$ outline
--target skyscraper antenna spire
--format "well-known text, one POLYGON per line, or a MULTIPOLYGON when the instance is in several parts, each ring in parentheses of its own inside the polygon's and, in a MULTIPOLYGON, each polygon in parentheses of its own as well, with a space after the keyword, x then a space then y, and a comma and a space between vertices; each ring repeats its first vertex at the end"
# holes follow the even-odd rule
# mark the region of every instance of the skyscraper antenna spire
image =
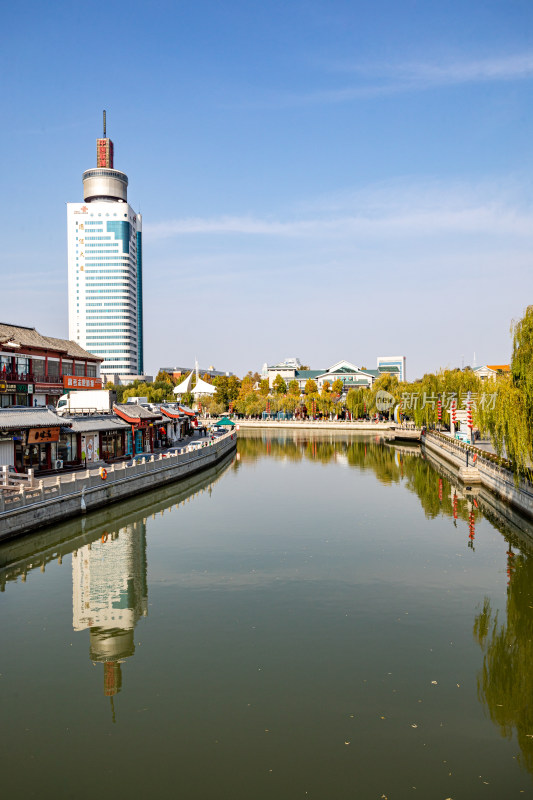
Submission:
POLYGON ((106 110, 103 110, 103 138, 106 138, 106 110))

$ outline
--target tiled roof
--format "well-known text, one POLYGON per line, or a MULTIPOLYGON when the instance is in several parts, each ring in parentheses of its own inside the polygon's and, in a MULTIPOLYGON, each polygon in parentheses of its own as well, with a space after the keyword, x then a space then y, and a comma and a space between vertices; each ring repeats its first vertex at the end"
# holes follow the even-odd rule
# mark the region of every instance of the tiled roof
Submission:
POLYGON ((153 412, 135 403, 129 403, 125 404, 115 404, 114 407, 120 414, 132 420, 157 420, 161 419, 161 415, 153 412))
POLYGON ((65 420, 54 412, 47 408, 37 408, 9 409, 0 409, 0 430, 15 430, 23 428, 60 427, 58 426, 71 427, 70 421, 65 420))
POLYGON ((93 416, 88 416, 67 418, 65 417, 61 418, 72 424, 71 425, 72 432, 79 433, 109 431, 129 429, 128 423, 113 415, 97 415, 93 416))
POLYGON ((173 419, 178 419, 185 416, 184 412, 180 412, 178 409, 174 409, 162 407, 159 408, 163 416, 173 419))
POLYGON ((57 347, 57 349, 64 349, 68 355, 77 358, 89 358, 100 361, 104 361, 103 358, 87 351, 74 341, 54 338, 55 337, 42 337, 51 342, 53 347, 57 347))
POLYGON ((68 355, 79 358, 103 361, 104 359, 96 355, 90 353, 73 341, 51 337, 43 336, 33 328, 0 323, 0 346, 9 342, 13 342, 22 346, 48 350, 55 350, 68 355))
POLYGON ((357 372, 358 371, 346 366, 345 366, 335 369, 329 371, 329 374, 352 374, 357 372))
POLYGON ((324 374, 324 370, 297 370, 295 374, 295 378, 299 380, 308 379, 314 379, 318 377, 323 374, 324 374))

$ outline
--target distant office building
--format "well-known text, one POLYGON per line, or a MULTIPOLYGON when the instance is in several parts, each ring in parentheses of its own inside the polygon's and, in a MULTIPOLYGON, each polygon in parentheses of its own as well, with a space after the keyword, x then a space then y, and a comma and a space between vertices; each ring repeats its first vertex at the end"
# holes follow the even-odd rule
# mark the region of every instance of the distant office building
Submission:
POLYGON ((105 376, 105 382, 110 383, 116 386, 119 385, 123 386, 128 385, 135 381, 138 381, 144 383, 149 383, 153 382, 155 376, 146 374, 142 375, 107 373, 105 376))
MULTIPOLYGON (((177 379, 183 378, 190 373, 197 370, 196 366, 189 367, 179 366, 172 367, 160 367, 160 371, 168 373, 172 378, 177 379)), ((214 366, 211 366, 206 369, 198 367, 198 372, 200 376, 208 375, 210 378, 228 376, 228 377, 233 375, 233 373, 228 371, 219 371, 215 370, 214 366)))
MULTIPOLYGON (((287 382, 295 378, 297 372, 302 370, 302 365, 298 357, 289 357, 275 365, 269 366, 264 365, 262 372, 262 376, 266 369, 266 371, 270 388, 272 388, 275 378, 279 375, 287 382)), ((320 374, 321 370, 316 372, 320 374)))
POLYGON ((97 167, 83 172, 83 202, 67 204, 68 243, 68 287, 69 337, 86 349, 104 358, 100 371, 105 382, 107 375, 119 374, 125 378, 143 375, 142 228, 141 215, 135 212, 127 202, 128 176, 114 168, 114 143, 106 136, 105 112, 103 138, 97 139, 97 167))
POLYGON ((397 376, 399 381, 402 382, 406 380, 406 356, 394 356, 390 357, 377 357, 377 370, 381 373, 389 373, 397 376))

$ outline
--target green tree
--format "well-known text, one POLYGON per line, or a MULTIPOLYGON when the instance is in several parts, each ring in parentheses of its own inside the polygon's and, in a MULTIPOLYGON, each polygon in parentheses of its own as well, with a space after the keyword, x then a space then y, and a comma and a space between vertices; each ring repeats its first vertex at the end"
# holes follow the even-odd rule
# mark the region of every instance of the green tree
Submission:
POLYGON ((268 396, 270 390, 269 383, 268 379, 261 379, 259 383, 259 391, 261 395, 265 397, 268 396))
POLYGON ((300 388, 299 384, 297 380, 294 379, 289 382, 288 387, 288 391, 291 395, 299 397, 300 395, 300 388))
POLYGON ((337 395, 341 395, 343 393, 344 389, 344 385, 342 379, 339 378, 334 381, 332 385, 332 389, 333 393, 337 395))
POLYGON ((316 382, 312 379, 308 379, 305 384, 304 391, 305 395, 310 395, 315 394, 318 392, 318 388, 316 382))
POLYGON ((347 394, 346 402, 346 406, 351 414, 356 420, 369 411, 368 406, 371 394, 369 390, 360 388, 362 389, 350 389, 347 394))
POLYGON ((229 403, 235 403, 239 395, 240 383, 239 379, 235 376, 219 376, 214 379, 213 383, 216 388, 216 392, 215 396, 217 403, 223 406, 226 411, 229 407, 229 403))
POLYGON ((479 405, 474 415, 474 420, 482 428, 489 431, 497 452, 501 456, 506 451, 507 457, 511 460, 516 480, 522 475, 529 474, 533 445, 533 306, 528 306, 522 319, 512 324, 513 344, 510 379, 501 376, 490 387, 495 395, 493 403, 479 405))
POLYGON ((285 381, 279 373, 274 380, 273 385, 274 392, 279 395, 285 394, 287 391, 287 385, 285 381))

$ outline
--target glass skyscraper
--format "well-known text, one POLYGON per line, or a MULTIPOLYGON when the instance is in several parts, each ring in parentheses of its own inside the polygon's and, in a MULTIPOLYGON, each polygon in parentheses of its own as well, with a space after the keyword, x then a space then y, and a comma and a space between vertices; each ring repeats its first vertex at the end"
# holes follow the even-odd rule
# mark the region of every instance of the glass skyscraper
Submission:
POLYGON ((128 179, 126 174, 115 169, 113 163, 114 143, 106 137, 104 116, 104 137, 97 140, 97 167, 83 172, 84 203, 67 203, 68 244, 69 337, 87 350, 105 359, 100 368, 104 380, 113 380, 119 374, 122 382, 128 378, 143 374, 142 257, 142 219, 127 202, 128 179))

